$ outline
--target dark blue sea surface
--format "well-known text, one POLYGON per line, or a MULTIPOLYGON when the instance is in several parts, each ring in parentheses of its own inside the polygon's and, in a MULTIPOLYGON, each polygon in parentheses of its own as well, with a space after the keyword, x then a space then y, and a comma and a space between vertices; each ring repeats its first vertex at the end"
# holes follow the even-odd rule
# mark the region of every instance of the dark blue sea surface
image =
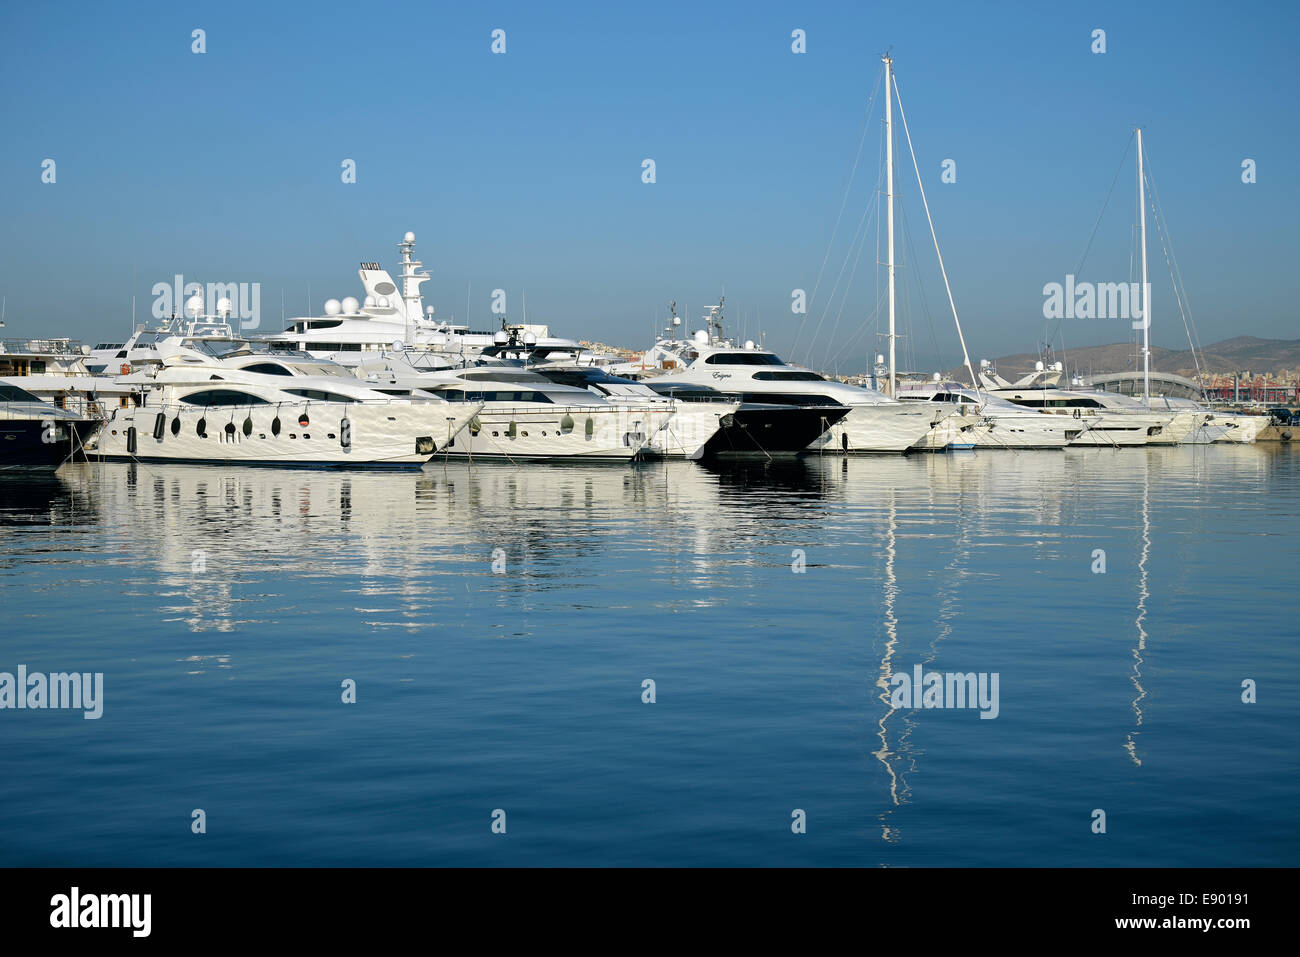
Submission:
POLYGON ((1300 862, 1300 591, 1300 452, 1286 445, 839 458, 717 469, 682 462, 625 466, 434 464, 411 474, 83 464, 40 476, 0 475, 0 672, 103 672, 104 706, 98 721, 71 710, 0 710, 0 865, 1295 865, 1300 862), (999 675, 998 717, 969 708, 893 708, 887 680, 914 670, 999 675), (193 810, 204 810, 207 833, 192 833, 193 810), (345 680, 356 682, 356 703, 342 702, 345 680), (505 811, 506 833, 492 831, 494 810, 505 811), (792 831, 795 810, 806 815, 806 834, 792 831), (1105 811, 1105 834, 1094 833, 1094 810, 1105 811))

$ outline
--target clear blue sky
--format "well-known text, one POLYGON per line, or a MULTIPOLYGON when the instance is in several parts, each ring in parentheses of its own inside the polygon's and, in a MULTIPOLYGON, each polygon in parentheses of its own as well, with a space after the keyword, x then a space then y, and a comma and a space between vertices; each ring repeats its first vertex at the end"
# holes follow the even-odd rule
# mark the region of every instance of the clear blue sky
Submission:
MULTIPOLYGON (((692 323, 725 286, 732 326, 789 349, 800 319, 790 313, 791 289, 812 289, 828 245, 882 51, 889 46, 973 357, 1031 350, 1044 331, 1042 286, 1070 272, 1084 247, 1134 125, 1141 126, 1203 342, 1240 334, 1294 338, 1297 186, 1297 3, 1254 3, 600 4, 6 4, 0 10, 0 293, 7 297, 7 333, 112 338, 128 330, 132 292, 147 316, 152 284, 181 272, 187 279, 261 282, 264 327, 279 327, 281 289, 294 316, 332 296, 356 295, 359 260, 394 264, 399 235, 412 228, 432 278, 425 295, 441 316, 464 317, 469 282, 473 325, 490 325, 490 290, 504 287, 513 319, 526 292, 529 321, 548 322, 557 333, 643 347, 670 298, 688 306, 692 323), (507 54, 490 53, 492 29, 506 30, 507 54), (957 183, 940 183, 941 160, 957 161, 957 183), (207 54, 191 54, 192 29, 206 30, 207 54), (807 54, 791 53, 792 29, 807 31, 807 54), (1257 161, 1258 183, 1241 183, 1241 161, 1257 161), (343 159, 357 161, 357 184, 340 182, 343 159), (1106 30, 1107 53, 1090 52, 1092 29, 1106 30), (656 160, 657 183, 641 183, 642 159, 656 160), (57 183, 41 183, 43 159, 57 161, 57 183)), ((901 189, 930 313, 908 309, 915 366, 951 365, 959 355, 910 172, 901 189)), ((876 288, 875 225, 842 312, 837 297, 812 353, 853 369, 878 348, 872 314, 876 288)), ((1127 280, 1135 179, 1131 151, 1083 274, 1097 281, 1127 280)), ((803 353, 877 176, 880 113, 870 122, 858 177, 799 351, 803 353)), ((1177 348, 1186 342, 1153 239, 1154 342, 1177 348)), ((1126 322, 1073 320, 1063 327, 1067 346, 1129 339, 1126 322)))

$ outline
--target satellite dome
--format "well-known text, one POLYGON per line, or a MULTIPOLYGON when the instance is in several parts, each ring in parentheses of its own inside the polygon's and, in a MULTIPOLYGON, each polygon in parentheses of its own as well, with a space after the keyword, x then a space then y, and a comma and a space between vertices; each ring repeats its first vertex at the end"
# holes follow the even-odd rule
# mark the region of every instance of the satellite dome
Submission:
POLYGON ((508 334, 503 330, 495 332, 494 337, 494 343, 498 345, 504 345, 508 340, 508 334))
POLYGON ((184 307, 186 314, 195 319, 203 313, 203 300, 201 296, 195 295, 186 300, 184 307))
POLYGON ((404 242, 409 243, 414 243, 416 238, 414 232, 408 230, 404 235, 404 242))
POLYGON ((359 308, 359 301, 354 297, 347 297, 342 300, 341 307, 344 314, 353 314, 357 312, 359 308))
POLYGON ((335 316, 340 313, 341 307, 339 300, 331 298, 324 303, 324 311, 327 316, 335 316))
POLYGON ((744 350, 752 350, 756 347, 752 340, 746 340, 744 344, 744 350))
POLYGON ((227 298, 220 298, 217 303, 217 313, 221 316, 229 316, 232 311, 232 307, 231 300, 227 298))
POLYGON ((1037 361, 1035 364, 1035 372, 1043 372, 1045 367, 1043 361, 1037 361))
POLYGON ((367 295, 364 300, 363 304, 365 308, 373 308, 376 304, 375 297, 371 295, 367 295))
POLYGON ((390 307, 390 299, 386 296, 380 296, 378 299, 378 304, 380 308, 385 308, 385 309, 390 307))
POLYGON ((708 335, 706 331, 702 330, 697 330, 694 334, 694 340, 697 344, 704 345, 708 343, 708 335))

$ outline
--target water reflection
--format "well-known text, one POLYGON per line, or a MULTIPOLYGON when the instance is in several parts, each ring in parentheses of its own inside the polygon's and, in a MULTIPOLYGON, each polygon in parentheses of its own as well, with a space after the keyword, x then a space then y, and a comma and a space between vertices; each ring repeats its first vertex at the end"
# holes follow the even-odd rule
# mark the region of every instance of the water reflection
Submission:
MULTIPOLYGON (((996 776, 998 755, 981 752, 1003 722, 891 707, 890 678, 914 665, 980 670, 984 661, 1020 668, 1013 711, 1037 706, 1067 742, 1052 694, 1069 694, 1075 679, 1108 698, 1102 747, 1124 774, 1151 778, 1169 747, 1158 720, 1170 698, 1169 670, 1161 670, 1162 710, 1149 709, 1148 643, 1169 630, 1165 610, 1178 574, 1201 608, 1222 578, 1177 556, 1210 528, 1223 539, 1235 531, 1221 515, 1243 515, 1275 535, 1264 516, 1270 490, 1293 489, 1297 458, 1292 449, 1229 447, 944 455, 847 459, 835 457, 708 468, 681 462, 620 467, 437 463, 417 473, 233 470, 194 466, 75 465, 51 474, 0 478, 0 558, 7 608, 17 607, 30 580, 76 607, 77 589, 99 575, 130 600, 117 608, 132 630, 208 635, 171 656, 192 674, 241 667, 257 649, 237 645, 233 635, 245 629, 306 657, 318 632, 343 633, 374 657, 414 653, 414 639, 457 629, 488 637, 557 639, 584 615, 634 659, 627 633, 686 672, 716 673, 723 638, 744 646, 735 659, 751 708, 797 657, 805 690, 846 697, 844 725, 797 726, 791 740, 835 737, 861 764, 832 775, 865 813, 874 846, 890 854, 926 839, 925 809, 953 797, 956 741, 973 742, 959 771, 996 776), (1102 542, 1111 548, 1111 576, 1092 576, 1087 556, 1102 542), (791 582, 791 548, 807 550, 809 571, 791 582)), ((470 713, 487 673, 475 652, 463 672, 470 713)), ((573 669, 598 669, 608 650, 576 641, 573 669)), ((797 704, 818 716, 841 714, 811 692, 797 704)), ((752 712, 721 717, 746 725, 752 712)), ((700 690, 725 699, 726 687, 700 690)))

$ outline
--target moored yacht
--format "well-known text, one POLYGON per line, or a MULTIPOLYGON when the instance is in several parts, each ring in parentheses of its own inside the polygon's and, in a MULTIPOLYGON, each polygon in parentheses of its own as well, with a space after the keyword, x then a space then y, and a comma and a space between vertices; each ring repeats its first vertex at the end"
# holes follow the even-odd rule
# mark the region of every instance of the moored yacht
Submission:
POLYGON ((554 382, 589 390, 616 404, 655 402, 666 405, 673 413, 666 426, 652 435, 647 452, 661 457, 698 459, 715 458, 773 458, 794 456, 804 452, 830 424, 835 424, 848 410, 748 402, 722 397, 705 397, 704 401, 664 397, 644 383, 612 375, 600 368, 544 366, 535 371, 554 382))
POLYGON ((1148 445, 1153 438, 1160 439, 1178 415, 1173 411, 1154 408, 1138 399, 1116 393, 1063 389, 1057 384, 1063 372, 1060 362, 1049 368, 1040 360, 1035 371, 1012 384, 991 370, 981 371, 978 376, 988 393, 1022 407, 1071 418, 1082 427, 1082 431, 1070 440, 1069 445, 1113 447, 1148 445))
POLYGON ((528 337, 535 348, 574 358, 583 351, 577 341, 549 336, 546 326, 507 323, 503 317, 501 330, 471 330, 467 325, 434 320, 434 308, 424 306, 420 286, 429 279, 421 261, 414 258, 415 234, 408 231, 399 246, 401 272, 396 279, 376 262, 362 262, 358 271, 364 291, 361 298, 328 299, 324 305, 324 315, 292 318, 284 331, 262 338, 352 367, 393 349, 394 344, 426 354, 424 364, 454 367, 501 346, 507 336, 528 337))
MULTIPOLYGON (((925 405, 899 402, 875 390, 832 380, 805 368, 788 364, 775 354, 748 342, 739 346, 722 336, 722 302, 710 309, 707 330, 698 330, 690 340, 683 340, 670 352, 682 365, 681 371, 668 371, 645 381, 658 394, 686 400, 726 398, 751 403, 784 405, 822 410, 824 430, 808 445, 814 451, 857 453, 906 451, 922 439, 934 425, 957 410, 952 403, 925 405)), ((655 366, 663 367, 669 351, 662 340, 656 344, 655 366)))
POLYGON ((23 469, 54 469, 81 450, 98 426, 98 421, 76 412, 56 407, 11 381, 0 379, 0 470, 23 469))
POLYGON ((481 402, 451 401, 414 389, 388 388, 382 391, 365 386, 348 369, 304 355, 276 351, 265 343, 177 338, 157 344, 161 363, 119 378, 139 390, 138 404, 116 410, 99 435, 98 457, 121 460, 362 467, 419 467, 448 445, 481 407, 481 402))
POLYGON ((354 369, 357 377, 367 387, 385 392, 390 389, 419 390, 457 402, 471 402, 482 405, 466 429, 442 450, 452 455, 489 459, 567 459, 631 460, 646 451, 656 433, 665 428, 673 414, 673 405, 659 401, 613 402, 584 388, 561 384, 530 370, 506 362, 455 369, 425 368, 413 363, 411 353, 395 353, 366 360, 354 369))
POLYGON ((981 392, 957 382, 939 381, 926 384, 901 384, 898 396, 901 401, 954 403, 958 406, 958 412, 945 418, 931 429, 923 441, 932 449, 971 449, 980 448, 1047 449, 1063 448, 1078 437, 1087 427, 1081 423, 1026 408, 986 392, 981 392))

